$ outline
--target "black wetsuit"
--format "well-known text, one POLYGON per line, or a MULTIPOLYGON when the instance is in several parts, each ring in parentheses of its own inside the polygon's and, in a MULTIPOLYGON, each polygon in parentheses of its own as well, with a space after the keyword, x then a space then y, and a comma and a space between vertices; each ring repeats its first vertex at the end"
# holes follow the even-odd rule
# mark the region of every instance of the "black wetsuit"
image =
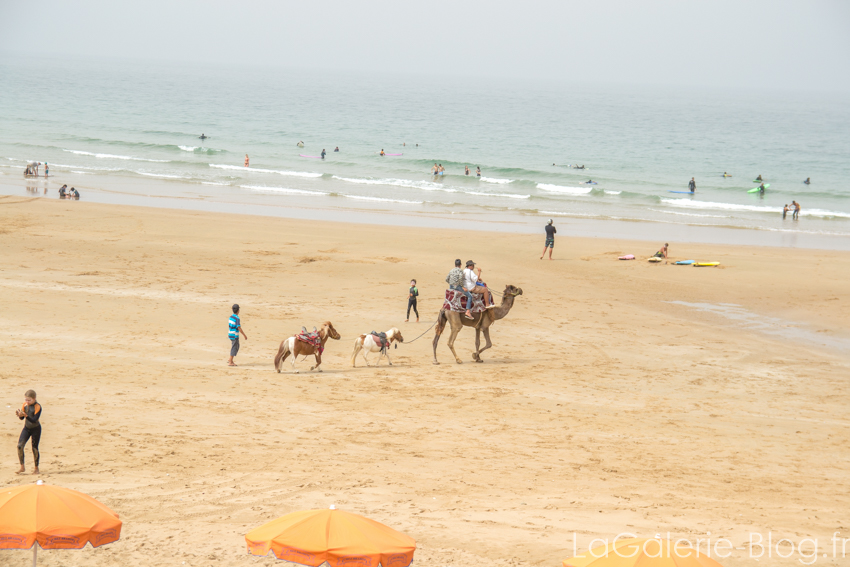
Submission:
POLYGON ((21 410, 27 415, 18 418, 24 421, 24 428, 20 435, 17 450, 20 464, 23 466, 25 461, 24 454, 24 448, 27 441, 31 439, 31 443, 35 467, 38 468, 40 460, 39 445, 42 430, 40 422, 40 417, 42 410, 41 406, 37 402, 30 406, 25 403, 21 410))
POLYGON ((412 307, 418 320, 419 316, 417 306, 418 288, 415 286, 411 286, 409 292, 409 298, 407 310, 407 320, 410 316, 410 311, 412 307))

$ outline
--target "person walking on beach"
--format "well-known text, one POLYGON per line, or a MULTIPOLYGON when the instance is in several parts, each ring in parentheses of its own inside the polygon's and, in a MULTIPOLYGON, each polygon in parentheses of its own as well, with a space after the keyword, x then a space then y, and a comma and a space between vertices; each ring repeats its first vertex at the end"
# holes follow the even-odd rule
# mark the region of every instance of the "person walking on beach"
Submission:
POLYGON ((544 258, 547 248, 549 251, 549 259, 552 260, 552 256, 554 244, 554 236, 557 231, 553 224, 553 219, 549 219, 548 224, 544 227, 546 235, 544 250, 540 258, 541 260, 544 258))
POLYGON ((693 176, 692 178, 689 182, 688 187, 690 192, 693 193, 694 193, 696 189, 695 179, 693 176))
POLYGON ((417 299, 419 294, 418 289, 416 286, 417 283, 415 279, 410 281, 409 296, 408 304, 407 309, 407 314, 405 322, 409 321, 411 307, 413 309, 416 315, 416 322, 419 322, 419 315, 417 307, 417 299))
POLYGON ((37 396, 35 390, 28 390, 25 394, 24 403, 21 409, 16 410, 16 414, 19 419, 24 421, 24 427, 20 435, 17 447, 18 456, 20 464, 20 469, 16 472, 22 475, 25 471, 25 458, 24 449, 27 441, 31 439, 31 446, 34 462, 33 474, 39 474, 40 455, 39 448, 38 449, 42 430, 40 419, 42 408, 37 401, 37 396))
POLYGON ((242 329, 241 324, 241 320, 239 316, 240 307, 237 303, 232 306, 233 314, 230 316, 228 324, 229 329, 228 333, 228 337, 231 341, 231 347, 230 356, 228 362, 228 366, 237 366, 234 362, 234 358, 237 354, 240 348, 239 339, 239 333, 241 332, 246 341, 247 340, 247 336, 242 329))
POLYGON ((249 167, 249 157, 247 153, 246 152, 244 163, 244 167, 249 167))

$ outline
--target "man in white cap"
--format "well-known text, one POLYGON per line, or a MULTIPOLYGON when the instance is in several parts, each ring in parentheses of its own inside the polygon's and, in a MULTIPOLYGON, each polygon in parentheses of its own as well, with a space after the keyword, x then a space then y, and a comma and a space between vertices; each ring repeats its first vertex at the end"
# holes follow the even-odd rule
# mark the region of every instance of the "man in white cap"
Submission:
POLYGON ((549 259, 552 260, 552 255, 554 244, 554 236, 557 231, 553 224, 553 219, 549 219, 548 223, 545 227, 546 237, 544 249, 543 253, 539 259, 543 259, 546 253, 547 248, 549 251, 549 259))

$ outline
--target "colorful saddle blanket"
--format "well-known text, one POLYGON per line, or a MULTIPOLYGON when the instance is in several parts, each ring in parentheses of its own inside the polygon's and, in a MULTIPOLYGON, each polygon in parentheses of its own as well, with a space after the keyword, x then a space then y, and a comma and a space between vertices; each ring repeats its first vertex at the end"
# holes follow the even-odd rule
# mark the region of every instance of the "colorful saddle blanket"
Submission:
MULTIPOLYGON (((445 300, 442 309, 445 310, 459 312, 465 312, 467 308, 466 304, 467 300, 465 294, 461 291, 446 289, 445 300)), ((473 294, 473 307, 469 310, 473 313, 483 312, 486 308, 484 301, 484 296, 479 294, 473 294)))
POLYGON ((382 332, 378 333, 379 332, 372 331, 370 334, 375 342, 380 348, 384 353, 389 346, 390 342, 387 337, 386 333, 382 332))
POLYGON ((313 346, 318 349, 319 354, 321 354, 323 350, 323 346, 321 340, 321 338, 318 332, 311 332, 309 333, 299 333, 295 336, 297 340, 313 346))

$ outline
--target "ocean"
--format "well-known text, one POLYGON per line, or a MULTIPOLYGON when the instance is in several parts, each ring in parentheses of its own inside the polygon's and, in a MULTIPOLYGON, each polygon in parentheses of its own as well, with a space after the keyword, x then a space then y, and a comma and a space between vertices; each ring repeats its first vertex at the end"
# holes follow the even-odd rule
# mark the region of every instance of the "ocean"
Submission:
POLYGON ((368 75, 349 73, 132 62, 0 58, 0 193, 38 195, 63 183, 77 186, 85 200, 395 224, 540 232, 547 218, 554 218, 560 234, 691 240, 850 249, 850 98, 840 95, 761 91, 757 85, 745 92, 683 88, 514 82, 431 74, 368 75), (48 162, 51 181, 23 179, 26 161, 48 162), (782 217, 783 204, 801 203, 801 218, 782 217), (764 194, 748 194, 759 174, 771 185, 764 194), (670 192, 687 190, 691 176, 697 181, 695 195, 670 192), (446 168, 443 176, 430 174, 435 162, 446 168))

